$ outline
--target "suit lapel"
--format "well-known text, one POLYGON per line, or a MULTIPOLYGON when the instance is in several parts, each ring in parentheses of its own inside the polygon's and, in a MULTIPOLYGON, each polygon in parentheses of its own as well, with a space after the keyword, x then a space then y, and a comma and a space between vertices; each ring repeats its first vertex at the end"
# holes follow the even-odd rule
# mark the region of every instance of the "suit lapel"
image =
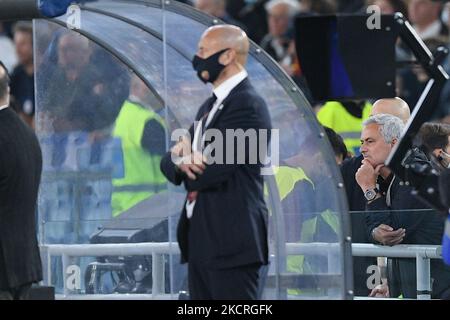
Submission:
POLYGON ((236 87, 232 89, 227 97, 223 100, 219 106, 217 111, 211 120, 209 124, 206 129, 213 127, 219 118, 225 108, 224 106, 226 106, 228 102, 233 96, 236 92, 240 91, 243 87, 247 85, 248 81, 248 78, 246 78, 240 82, 236 87))
MULTIPOLYGON (((211 127, 213 127, 215 123, 216 123, 224 108, 223 108, 229 96, 219 105, 217 112, 216 112, 208 125, 205 129, 205 130, 211 127)), ((206 122, 206 119, 205 120, 206 122)))

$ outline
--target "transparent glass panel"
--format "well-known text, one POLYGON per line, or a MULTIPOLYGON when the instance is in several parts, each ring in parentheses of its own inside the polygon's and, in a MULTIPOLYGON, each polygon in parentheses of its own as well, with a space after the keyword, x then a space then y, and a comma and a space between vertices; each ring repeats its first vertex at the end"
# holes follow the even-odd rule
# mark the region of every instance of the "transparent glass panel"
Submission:
MULTIPOLYGON (((163 78, 161 41, 142 31, 119 20, 86 11, 81 7, 81 24, 73 31, 66 28, 66 16, 51 21, 35 21, 35 58, 37 62, 36 76, 37 132, 43 151, 44 169, 39 201, 40 242, 44 245, 63 245, 69 248, 73 245, 150 242, 169 242, 169 217, 167 184, 159 169, 160 158, 166 149, 166 139, 165 106, 162 98, 163 78), (135 50, 145 50, 147 61, 139 61, 135 50), (152 43, 146 47, 139 47, 140 43, 152 43), (147 65, 147 69, 139 69, 138 65, 147 65)), ((142 267, 148 271, 144 264, 127 260, 123 263, 131 276, 105 288, 103 293, 152 293, 152 283, 141 283, 138 275, 142 267)), ((63 258, 53 257, 47 269, 57 293, 62 294, 67 286, 66 280, 72 271, 67 269, 68 263, 63 258)), ((117 261, 103 261, 93 254, 92 258, 78 257, 75 262, 83 273, 91 263, 112 263, 115 269, 117 261)), ((71 293, 90 293, 83 284, 71 293)), ((172 287, 167 285, 162 293, 170 294, 172 287)))
MULTIPOLYGON (((69 32, 65 27, 66 16, 55 21, 36 21, 36 108, 37 130, 44 154, 44 176, 39 200, 40 242, 48 246, 60 244, 47 269, 52 275, 51 280, 59 294, 111 293, 120 290, 137 291, 137 274, 164 268, 169 276, 157 284, 146 285, 143 290, 154 298, 161 298, 160 293, 175 299, 180 291, 187 291, 186 268, 180 265, 175 231, 186 191, 159 179, 159 163, 157 153, 145 158, 140 148, 124 148, 124 135, 117 128, 135 130, 151 117, 164 132, 162 136, 154 133, 147 143, 152 151, 162 146, 168 151, 171 133, 177 128, 189 128, 200 105, 211 93, 211 88, 198 80, 191 64, 201 33, 213 22, 210 18, 176 2, 100 1, 89 3, 81 9, 81 29, 69 32), (157 269, 149 266, 149 259, 126 260, 137 252, 127 246, 116 258, 109 261, 100 258, 103 254, 72 251, 59 258, 63 250, 72 250, 68 244, 87 244, 95 242, 106 244, 143 242, 150 247, 159 248, 158 257, 165 254, 164 263, 159 260, 157 269), (74 272, 66 269, 74 263, 93 281, 104 276, 91 271, 118 267, 121 262, 135 275, 132 288, 108 282, 96 284, 94 289, 85 283, 69 293, 66 279, 74 272), (123 126, 117 125, 122 113, 128 103, 144 106, 144 115, 124 119, 123 126), (132 193, 127 197, 114 201, 117 192, 132 193), (136 180, 123 182, 130 170, 136 180), (131 158, 136 165, 131 167, 126 164, 131 158)), ((340 299, 346 297, 348 286, 349 255, 348 243, 343 241, 348 229, 344 192, 339 186, 341 179, 330 148, 308 104, 299 90, 267 55, 252 44, 247 68, 251 82, 267 103, 274 128, 279 131, 279 160, 274 165, 277 173, 266 178, 266 195, 269 212, 269 232, 270 264, 262 271, 265 286, 262 299, 340 299)), ((150 249, 152 264, 156 253, 150 249)), ((132 137, 142 144, 142 136, 132 137)))
MULTIPOLYGON (((130 219, 119 218, 107 220, 90 220, 80 221, 80 227, 89 228, 92 224, 100 227, 91 237, 90 244, 69 245, 65 244, 46 244, 41 246, 44 268, 44 283, 57 287, 57 299, 172 299, 171 286, 182 287, 186 278, 184 272, 179 264, 175 267, 177 277, 171 280, 170 268, 170 256, 178 254, 178 247, 170 245, 167 234, 168 220, 159 218, 145 219, 130 219)), ((61 229, 65 228, 65 222, 52 221, 46 223, 42 226, 44 234, 56 229, 61 229)))
MULTIPOLYGON (((345 293, 344 250, 343 242, 346 210, 343 190, 338 188, 340 177, 330 148, 308 104, 300 91, 268 56, 252 44, 251 51, 247 64, 249 78, 256 90, 265 100, 268 105, 273 127, 279 134, 279 161, 273 164, 277 172, 274 176, 267 177, 266 194, 269 211, 269 227, 270 265, 262 270, 265 286, 262 298, 273 299, 342 299, 345 293)), ((202 103, 211 95, 212 87, 201 82, 192 68, 192 58, 196 54, 198 41, 206 28, 213 23, 211 18, 180 5, 175 2, 165 3, 164 21, 162 33, 166 35, 165 47, 168 53, 175 48, 183 53, 183 59, 176 59, 171 55, 166 55, 168 101, 172 101, 171 96, 176 95, 178 99, 176 105, 169 104, 169 108, 177 119, 180 113, 190 113, 190 121, 181 122, 182 128, 188 128, 202 103), (185 30, 181 34, 178 30, 185 30)), ((151 23, 142 18, 137 11, 133 12, 126 16, 150 27, 151 23)), ((118 14, 121 7, 111 6, 110 10, 118 14)))

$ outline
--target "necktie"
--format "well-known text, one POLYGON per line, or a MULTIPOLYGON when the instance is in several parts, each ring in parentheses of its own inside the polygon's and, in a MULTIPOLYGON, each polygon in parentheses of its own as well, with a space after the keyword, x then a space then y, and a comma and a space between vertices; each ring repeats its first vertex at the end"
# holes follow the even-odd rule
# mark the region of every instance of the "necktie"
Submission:
POLYGON ((207 99, 209 100, 208 101, 206 113, 209 113, 211 110, 213 106, 217 99, 217 96, 213 93, 211 97, 207 99))
MULTIPOLYGON (((205 112, 201 118, 202 124, 202 132, 203 134, 205 129, 207 118, 215 103, 217 99, 216 95, 213 92, 213 94, 207 101, 206 108, 205 112)), ((188 203, 191 203, 196 200, 198 193, 197 191, 193 191, 188 193, 187 197, 188 203)), ((202 136, 197 139, 200 141, 194 141, 194 143, 201 143, 202 136)))

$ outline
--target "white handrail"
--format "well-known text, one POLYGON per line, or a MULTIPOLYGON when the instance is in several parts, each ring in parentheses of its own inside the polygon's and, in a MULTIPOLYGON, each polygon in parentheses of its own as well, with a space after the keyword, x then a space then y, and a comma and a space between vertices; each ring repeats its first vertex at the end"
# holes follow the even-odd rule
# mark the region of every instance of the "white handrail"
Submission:
MULTIPOLYGON (((160 242, 156 243, 137 243, 115 244, 53 244, 41 245, 41 248, 48 251, 51 255, 61 255, 65 254, 69 256, 124 256, 158 254, 179 254, 179 248, 177 242, 160 242)), ((415 258, 417 254, 423 257, 433 259, 442 259, 441 245, 397 245, 391 247, 371 244, 359 243, 352 243, 352 252, 353 256, 372 256, 376 257, 380 256, 389 257, 415 258)), ((319 254, 328 255, 327 249, 335 249, 337 254, 340 247, 338 243, 286 243, 286 252, 288 255, 307 254, 319 254)))
MULTIPOLYGON (((157 243, 137 243, 115 244, 51 244, 41 245, 41 250, 46 253, 47 261, 47 266, 50 266, 50 262, 51 256, 62 256, 63 260, 63 268, 67 268, 67 263, 70 257, 103 256, 121 256, 152 255, 154 260, 161 260, 163 254, 180 254, 179 248, 177 242, 159 242, 157 243)), ((422 291, 429 288, 430 278, 430 274, 429 259, 442 259, 441 245, 397 245, 393 247, 370 244, 352 243, 352 256, 359 256, 411 258, 416 259, 417 269, 417 286, 422 291)), ((339 253, 341 248, 339 243, 286 243, 286 255, 312 254, 328 256, 339 253)), ((152 268, 152 273, 154 285, 151 297, 155 298, 164 296, 164 265, 160 262, 158 268, 152 268)), ((47 284, 50 285, 51 281, 51 268, 47 267, 47 284)), ((66 287, 66 281, 64 281, 64 295, 60 297, 70 297, 69 292, 66 287)), ((429 299, 431 295, 425 294, 417 298, 429 299)), ((126 295, 120 295, 124 298, 129 297, 126 295)), ((66 279, 65 273, 63 278, 66 279)))

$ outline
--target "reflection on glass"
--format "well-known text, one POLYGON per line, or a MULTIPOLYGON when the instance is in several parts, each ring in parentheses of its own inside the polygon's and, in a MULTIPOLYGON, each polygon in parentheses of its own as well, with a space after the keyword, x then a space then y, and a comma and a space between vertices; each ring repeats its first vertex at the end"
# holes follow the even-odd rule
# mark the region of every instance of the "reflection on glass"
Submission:
MULTIPOLYGON (((82 11, 82 31, 111 48, 152 86, 148 88, 141 80, 110 53, 92 41, 47 21, 36 21, 36 37, 37 125, 44 156, 44 174, 39 203, 41 243, 53 244, 58 243, 70 244, 96 241, 105 243, 166 242, 175 247, 176 222, 185 196, 179 190, 167 185, 159 174, 159 157, 166 149, 166 133, 189 125, 211 89, 198 81, 191 65, 197 42, 206 25, 168 9, 164 26, 160 9, 139 4, 103 1, 87 5, 97 6, 145 25, 152 30, 152 34, 123 21, 94 12, 82 11), (168 42, 164 44, 161 37, 165 31, 168 42)), ((306 100, 297 92, 293 91, 291 85, 270 61, 264 66, 255 52, 249 59, 247 68, 252 82, 268 104, 273 126, 280 134, 280 161, 267 196, 278 191, 279 207, 271 206, 269 225, 272 262, 267 271, 265 298, 341 298, 344 277, 342 247, 342 215, 345 211, 343 192, 337 186, 337 169, 328 145, 320 135, 319 127, 306 100), (320 243, 312 250, 304 247, 320 243), (280 276, 281 282, 276 285, 275 276, 280 276), (279 219, 281 226, 275 226, 275 218, 279 219)), ((139 258, 125 257, 77 258, 84 280, 79 293, 96 292, 149 292, 150 283, 145 283, 154 262, 145 255, 139 258), (94 279, 110 277, 111 271, 116 273, 110 283, 96 283, 94 279), (139 288, 138 282, 146 284, 139 288)), ((170 276, 165 288, 172 293, 182 288, 185 277, 176 254, 166 254, 170 276)), ((61 293, 64 287, 61 258, 56 257, 51 269, 55 275, 52 279, 61 293)))

